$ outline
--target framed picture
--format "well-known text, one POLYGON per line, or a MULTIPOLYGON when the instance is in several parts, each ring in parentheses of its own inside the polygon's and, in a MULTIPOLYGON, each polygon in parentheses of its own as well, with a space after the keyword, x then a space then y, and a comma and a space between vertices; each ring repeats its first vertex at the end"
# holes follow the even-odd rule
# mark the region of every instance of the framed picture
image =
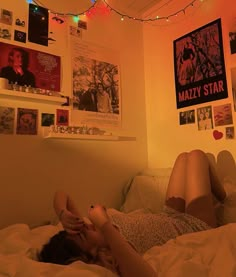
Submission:
POLYGON ((179 38, 174 41, 174 63, 175 81, 176 95, 177 109, 189 106, 221 99, 227 98, 228 94, 225 69, 224 57, 222 36, 221 19, 218 19, 210 23, 179 38))

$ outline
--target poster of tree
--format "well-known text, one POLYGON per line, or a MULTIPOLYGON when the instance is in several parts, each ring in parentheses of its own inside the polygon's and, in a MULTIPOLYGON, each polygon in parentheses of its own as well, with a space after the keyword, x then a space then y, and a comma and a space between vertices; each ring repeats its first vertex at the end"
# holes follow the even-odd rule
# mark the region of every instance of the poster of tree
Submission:
POLYGON ((176 95, 177 109, 202 103, 223 99, 228 97, 224 58, 222 35, 221 19, 218 19, 210 23, 179 38, 174 41, 174 61, 175 81, 176 95))
POLYGON ((72 80, 73 86, 73 104, 72 121, 82 124, 105 127, 119 127, 121 124, 121 107, 120 84, 120 73, 116 54, 109 50, 90 43, 84 42, 78 39, 72 39, 72 62, 73 76, 72 80))

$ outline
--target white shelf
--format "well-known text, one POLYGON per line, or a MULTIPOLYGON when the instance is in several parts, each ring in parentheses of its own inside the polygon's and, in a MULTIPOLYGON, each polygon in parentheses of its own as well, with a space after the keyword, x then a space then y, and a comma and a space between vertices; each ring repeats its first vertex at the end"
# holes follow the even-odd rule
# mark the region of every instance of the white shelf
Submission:
POLYGON ((61 105, 65 103, 66 101, 66 99, 61 97, 44 95, 17 91, 5 89, 0 89, 0 97, 3 98, 13 99, 17 100, 21 100, 25 101, 26 100, 32 102, 38 102, 52 104, 57 105, 61 105))
POLYGON ((135 141, 136 139, 136 137, 123 136, 107 135, 99 135, 73 134, 56 133, 52 133, 44 137, 46 139, 65 139, 84 140, 92 140, 111 141, 135 141))

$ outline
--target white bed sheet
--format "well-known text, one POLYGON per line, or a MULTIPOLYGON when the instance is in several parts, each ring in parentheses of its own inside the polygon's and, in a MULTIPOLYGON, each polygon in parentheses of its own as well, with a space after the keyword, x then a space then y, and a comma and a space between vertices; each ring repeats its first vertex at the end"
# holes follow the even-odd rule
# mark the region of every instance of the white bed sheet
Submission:
MULTIPOLYGON (((203 277, 208 276, 213 277, 227 277, 236 276, 236 223, 221 226, 220 228, 181 236, 171 241, 160 247, 156 246, 146 252, 144 257, 159 274, 157 276, 174 277, 203 277)), ((16 224, 0 230, 0 276, 17 277, 50 277, 63 277, 94 276, 112 277, 117 276, 105 268, 95 265, 89 265, 79 261, 67 266, 63 266, 38 262, 36 253, 47 240, 61 229, 61 225, 53 226, 54 225, 43 226, 30 230, 28 226, 24 224, 16 224)))

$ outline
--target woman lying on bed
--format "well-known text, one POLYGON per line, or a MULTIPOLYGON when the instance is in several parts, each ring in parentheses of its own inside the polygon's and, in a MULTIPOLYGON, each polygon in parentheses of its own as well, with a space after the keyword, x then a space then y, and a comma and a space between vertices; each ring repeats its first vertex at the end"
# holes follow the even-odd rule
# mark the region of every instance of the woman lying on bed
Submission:
POLYGON ((71 198, 63 192, 58 192, 55 194, 54 203, 55 210, 65 230, 54 236, 43 248, 40 254, 41 261, 62 264, 68 264, 76 260, 81 260, 87 263, 94 263, 105 267, 115 272, 121 276, 147 276, 156 276, 158 275, 146 261, 142 258, 142 254, 152 247, 158 245, 162 245, 169 240, 181 235, 194 232, 201 231, 216 227, 216 218, 213 205, 212 192, 220 202, 225 199, 226 194, 208 161, 207 156, 200 150, 194 150, 188 153, 181 153, 176 160, 168 185, 166 197, 166 204, 162 213, 158 214, 140 212, 128 214, 118 213, 110 214, 103 206, 99 205, 91 206, 88 212, 88 217, 93 224, 88 224, 83 221, 71 198))

